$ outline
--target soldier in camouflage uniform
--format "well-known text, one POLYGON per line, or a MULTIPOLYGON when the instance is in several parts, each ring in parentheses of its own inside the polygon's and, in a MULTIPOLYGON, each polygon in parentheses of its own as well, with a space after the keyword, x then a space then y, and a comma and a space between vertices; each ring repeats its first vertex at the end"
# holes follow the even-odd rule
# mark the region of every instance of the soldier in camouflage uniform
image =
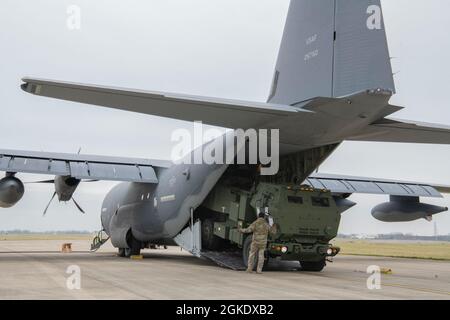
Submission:
POLYGON ((267 246, 267 241, 269 232, 273 232, 269 224, 265 219, 265 213, 260 213, 257 220, 252 223, 248 228, 244 229, 238 229, 242 233, 253 233, 252 241, 248 261, 248 265, 247 272, 251 273, 253 272, 255 257, 258 256, 257 273, 261 274, 263 267, 265 258, 264 257, 264 253, 267 246))

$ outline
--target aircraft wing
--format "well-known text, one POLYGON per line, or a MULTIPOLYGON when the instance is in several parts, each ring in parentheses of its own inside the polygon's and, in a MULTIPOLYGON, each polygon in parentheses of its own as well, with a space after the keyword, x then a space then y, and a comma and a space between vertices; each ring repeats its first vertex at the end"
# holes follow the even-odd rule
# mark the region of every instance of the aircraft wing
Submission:
POLYGON ((310 176, 304 183, 318 189, 325 189, 329 190, 333 193, 342 194, 351 194, 355 193, 368 194, 383 194, 395 196, 416 197, 424 197, 441 198, 443 197, 441 193, 450 193, 450 186, 440 186, 421 183, 400 181, 350 176, 323 174, 316 173, 310 176))
POLYGON ((450 144, 450 127, 433 124, 391 119, 387 119, 387 118, 376 122, 368 126, 357 136, 350 138, 347 140, 361 141, 384 142, 413 143, 438 144, 450 144))
POLYGON ((63 82, 58 82, 38 79, 24 78, 22 88, 26 92, 41 96, 100 106, 181 120, 192 121, 201 120, 206 124, 235 129, 257 128, 267 122, 279 118, 291 116, 299 112, 309 112, 293 107, 281 105, 250 102, 182 95, 158 92, 143 91, 63 82))
POLYGON ((159 183, 154 168, 166 168, 170 166, 170 162, 159 160, 152 160, 98 156, 74 154, 54 153, 27 151, 0 150, 0 171, 15 173, 48 174, 48 175, 69 176, 79 179, 87 179, 117 181, 137 182, 144 183, 159 183))

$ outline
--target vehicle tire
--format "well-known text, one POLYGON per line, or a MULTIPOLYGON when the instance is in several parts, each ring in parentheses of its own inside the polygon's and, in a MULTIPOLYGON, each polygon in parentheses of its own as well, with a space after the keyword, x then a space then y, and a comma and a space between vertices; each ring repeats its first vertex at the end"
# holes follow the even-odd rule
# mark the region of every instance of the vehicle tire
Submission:
POLYGON ((134 237, 130 231, 127 238, 128 238, 127 242, 129 246, 129 247, 124 249, 125 257, 129 257, 137 255, 140 255, 141 248, 142 246, 141 242, 134 238, 134 237))
POLYGON ((118 251, 118 257, 125 257, 125 249, 123 248, 119 248, 118 251))
POLYGON ((302 271, 319 272, 321 272, 324 268, 326 266, 326 262, 325 259, 315 262, 312 262, 300 261, 300 263, 302 271))
MULTIPOLYGON (((246 268, 248 268, 248 259, 249 257, 252 240, 252 236, 250 235, 249 237, 248 235, 244 242, 242 251, 243 262, 246 268)), ((265 252, 265 259, 263 267, 263 270, 267 268, 269 262, 269 258, 265 252)), ((257 264, 257 257, 255 257, 254 269, 256 270, 257 264)))
POLYGON ((210 219, 205 219, 202 223, 202 228, 201 232, 202 240, 202 248, 209 250, 219 250, 221 246, 222 242, 222 239, 215 235, 214 234, 214 220, 210 219))

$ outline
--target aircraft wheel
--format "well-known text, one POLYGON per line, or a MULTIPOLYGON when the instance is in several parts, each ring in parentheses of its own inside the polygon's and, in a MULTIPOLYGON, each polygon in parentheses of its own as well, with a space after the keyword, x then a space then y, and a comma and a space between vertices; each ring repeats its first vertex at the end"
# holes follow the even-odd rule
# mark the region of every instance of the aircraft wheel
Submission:
POLYGON ((300 261, 300 263, 302 271, 319 272, 321 272, 324 268, 326 266, 326 262, 324 258, 323 260, 322 260, 315 262, 310 262, 300 261))
POLYGON ((142 246, 141 242, 134 238, 130 231, 128 240, 129 248, 125 248, 124 250, 125 254, 125 257, 129 258, 129 257, 137 255, 140 255, 141 247, 142 246))
POLYGON ((123 248, 119 248, 118 251, 118 257, 125 257, 125 249, 123 248))

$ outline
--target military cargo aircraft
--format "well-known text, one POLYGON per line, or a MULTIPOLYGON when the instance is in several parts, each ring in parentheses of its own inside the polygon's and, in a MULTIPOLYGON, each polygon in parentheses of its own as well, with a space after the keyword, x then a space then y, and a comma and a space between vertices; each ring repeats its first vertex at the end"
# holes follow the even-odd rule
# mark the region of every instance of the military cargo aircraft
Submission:
POLYGON ((329 241, 336 236, 341 213, 355 205, 348 197, 355 193, 386 194, 391 200, 374 208, 372 214, 377 219, 390 222, 428 219, 448 208, 421 203, 420 197, 442 197, 450 188, 421 183, 319 174, 314 174, 319 165, 344 141, 361 141, 442 144, 450 144, 450 127, 399 120, 389 117, 403 108, 389 104, 395 89, 380 0, 292 0, 290 6, 274 75, 272 88, 266 103, 229 100, 53 81, 34 78, 23 78, 22 90, 33 95, 187 121, 201 121, 206 124, 233 129, 279 129, 280 164, 278 173, 269 177, 260 175, 260 164, 190 164, 151 160, 25 151, 0 150, 0 169, 7 174, 0 182, 0 207, 7 208, 15 205, 24 194, 24 184, 15 176, 18 172, 54 175, 55 193, 61 201, 69 201, 82 180, 108 180, 124 182, 111 189, 103 203, 101 217, 103 227, 121 256, 137 255, 142 248, 174 242, 198 256, 206 256, 226 266, 235 265, 222 254, 232 249, 243 250, 244 258, 248 250, 248 239, 237 232, 237 227, 251 224, 259 210, 268 210, 279 230, 269 243, 267 256, 300 261, 304 270, 321 271, 327 258, 335 256, 340 249, 330 246, 329 241))

